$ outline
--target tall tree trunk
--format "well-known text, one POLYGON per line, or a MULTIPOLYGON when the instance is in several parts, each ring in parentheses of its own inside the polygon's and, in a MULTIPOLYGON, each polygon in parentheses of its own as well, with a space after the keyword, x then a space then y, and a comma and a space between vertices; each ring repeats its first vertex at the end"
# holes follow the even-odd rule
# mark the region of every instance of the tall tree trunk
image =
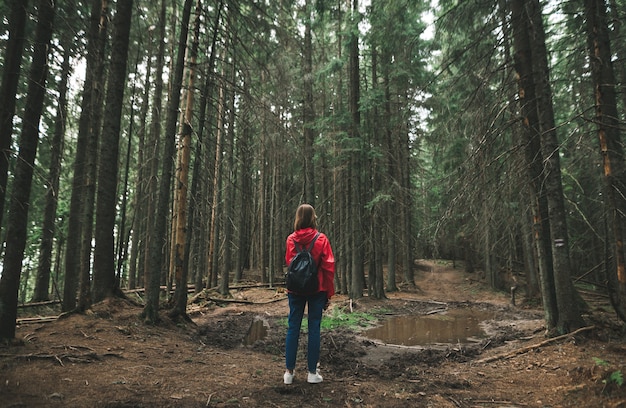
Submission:
POLYGON ((70 311, 76 308, 76 298, 79 284, 81 265, 81 250, 83 230, 83 213, 88 164, 90 159, 89 154, 93 150, 90 146, 95 143, 96 125, 93 120, 99 107, 101 91, 99 83, 103 68, 104 39, 107 27, 108 18, 107 14, 108 0, 93 0, 92 4, 88 30, 86 66, 81 105, 78 134, 73 170, 72 188, 68 221, 68 228, 65 258, 65 280, 62 310, 70 311))
POLYGON ((165 132, 165 141, 163 149, 162 171, 154 219, 153 232, 154 238, 149 244, 146 268, 150 275, 150 280, 146 282, 146 289, 147 301, 142 315, 147 322, 152 323, 159 321, 158 313, 159 287, 160 277, 163 270, 163 251, 167 246, 161 237, 166 237, 166 221, 169 210, 168 204, 171 190, 172 166, 175 150, 177 121, 180 102, 185 57, 192 4, 192 0, 185 0, 178 43, 177 54, 172 79, 172 85, 168 107, 165 132))
MULTIPOLYGON (((148 53, 147 60, 145 63, 146 77, 142 99, 139 122, 141 124, 138 131, 137 162, 139 166, 136 177, 135 183, 134 206, 134 214, 132 224, 131 250, 130 254, 128 276, 128 289, 135 289, 138 285, 143 286, 143 255, 145 250, 146 230, 149 216, 148 213, 148 180, 150 173, 150 169, 146 161, 150 156, 147 142, 148 126, 148 120, 147 119, 150 107, 150 95, 153 89, 150 82, 153 63, 152 53, 148 53)), ((153 42, 153 30, 149 30, 148 35, 150 46, 153 42)))
POLYGON ((102 165, 98 166, 94 263, 93 284, 93 300, 97 302, 114 295, 119 289, 119 283, 116 279, 115 256, 115 243, 114 236, 117 200, 117 185, 119 154, 119 144, 122 110, 127 73, 127 66, 131 21, 133 6, 133 0, 118 2, 114 23, 114 33, 108 81, 104 119, 99 159, 102 165))
MULTIPOLYGON (((537 200, 534 196, 537 193, 533 187, 531 195, 525 188, 521 193, 521 197, 533 196, 521 212, 520 217, 522 244, 526 274, 527 290, 526 295, 530 298, 537 298, 539 294, 539 271, 535 238, 533 234, 533 215, 536 211, 536 207, 532 204, 537 200)), ((505 30, 505 35, 504 46, 506 58, 509 60, 513 59, 512 55, 513 39, 512 35, 505 30)), ((499 0, 500 20, 505 25, 507 21, 507 0, 499 0)), ((528 130, 520 126, 516 126, 511 131, 514 139, 525 139, 529 137, 529 133, 523 134, 519 134, 528 130)), ((509 98, 509 109, 511 117, 516 117, 518 110, 515 95, 511 94, 509 98)), ((491 259, 493 251, 491 250, 490 245, 485 244, 485 259, 491 259)), ((525 152, 523 149, 521 154, 528 153, 526 167, 528 167, 531 158, 528 145, 525 152)), ((484 219, 492 218, 487 214, 490 210, 486 205, 484 208, 484 219)), ((522 175, 521 180, 532 181, 530 175, 525 178, 522 175)), ((519 156, 521 161, 525 160, 525 156, 519 156)), ((490 242, 490 233, 486 239, 490 242)), ((530 86, 523 83, 523 87, 530 86)))
POLYGON ((526 296, 530 299, 538 299, 540 291, 539 273, 537 263, 537 259, 535 247, 533 244, 532 216, 529 208, 528 210, 523 212, 522 217, 521 230, 522 236, 522 244, 524 256, 524 262, 526 273, 526 285, 527 283, 526 296))
POLYGON ((253 202, 248 198, 253 195, 251 179, 253 173, 251 160, 249 160, 251 152, 250 142, 251 140, 252 126, 250 122, 251 98, 248 87, 249 79, 244 75, 243 82, 243 95, 242 108, 240 116, 242 132, 237 144, 237 155, 240 165, 238 189, 238 204, 239 210, 237 220, 238 229, 237 246, 238 249, 235 270, 234 282, 239 282, 243 277, 243 270, 250 265, 248 263, 250 251, 250 237, 252 233, 251 223, 252 225, 253 202))
POLYGON ((170 313, 171 318, 180 316, 186 318, 187 297, 188 253, 186 249, 187 241, 187 231, 188 185, 191 151, 191 141, 196 73, 195 72, 197 61, 202 7, 201 0, 198 0, 196 4, 193 40, 189 55, 188 82, 186 93, 186 104, 184 114, 181 120, 181 134, 179 142, 178 159, 178 166, 176 170, 176 179, 174 203, 176 215, 174 219, 176 224, 172 228, 172 239, 175 243, 174 250, 171 255, 174 266, 174 278, 175 284, 174 305, 170 313))
MULTIPOLYGON (((351 229, 350 239, 352 243, 351 254, 351 264, 352 274, 350 294, 350 298, 357 299, 362 297, 365 285, 363 260, 364 248, 362 225, 362 217, 363 207, 361 193, 361 173, 362 165, 360 149, 355 148, 351 156, 350 171, 350 178, 351 186, 350 190, 351 216, 350 215, 351 229)), ((350 37, 348 45, 349 55, 349 109, 351 117, 350 128, 350 135, 353 145, 360 145, 360 81, 358 37, 358 0, 352 0, 350 37)))
POLYGON ((529 17, 524 8, 524 0, 513 0, 511 4, 511 21, 513 32, 515 68, 518 80, 518 93, 522 115, 522 122, 524 127, 522 144, 525 148, 525 155, 528 178, 529 197, 533 220, 533 236, 539 265, 541 290, 546 322, 550 329, 556 326, 558 315, 551 257, 549 221, 547 211, 547 201, 543 188, 542 157, 540 149, 539 120, 536 106, 535 85, 532 73, 532 67, 531 47, 529 35, 529 17))
MULTIPOLYGON (((371 180, 371 190, 374 197, 369 197, 368 201, 374 203, 370 209, 369 214, 371 221, 369 229, 370 257, 370 271, 368 275, 368 293, 372 298, 381 299, 385 297, 384 290, 384 274, 383 269, 384 247, 384 223, 383 219, 386 209, 386 199, 384 198, 384 171, 386 168, 386 163, 384 159, 372 160, 370 168, 371 174, 368 179, 371 180)), ((370 117, 371 117, 369 126, 372 134, 370 145, 375 149, 379 149, 383 152, 385 141, 383 129, 378 123, 384 123, 381 117, 378 105, 374 105, 370 117)), ((378 67, 378 51, 376 46, 372 50, 372 91, 376 92, 379 86, 378 67)))
MULTIPOLYGON (((280 194, 279 180, 280 180, 280 168, 281 159, 279 149, 275 147, 271 152, 269 164, 271 169, 269 185, 268 204, 269 215, 268 226, 268 234, 266 238, 268 242, 268 283, 271 288, 274 284, 274 272, 278 265, 283 265, 283 261, 277 263, 276 255, 279 251, 278 248, 284 247, 284 242, 278 243, 278 231, 277 220, 279 219, 277 198, 280 194)), ((281 146, 283 141, 280 137, 281 131, 278 135, 274 135, 273 142, 275 146, 281 146)), ((284 111, 279 110, 278 117, 283 118, 284 111)))
POLYGON ((208 160, 208 139, 206 135, 205 127, 207 108, 213 87, 213 75, 216 57, 216 45, 220 28, 220 24, 223 2, 221 0, 215 13, 215 20, 212 28, 213 32, 208 63, 204 69, 205 80, 201 94, 196 145, 191 188, 191 196, 189 208, 189 218, 187 226, 187 230, 191 232, 186 238, 186 248, 185 261, 189 268, 194 271, 195 292, 198 293, 203 287, 203 274, 206 264, 206 231, 202 226, 207 219, 205 208, 204 192, 208 183, 206 183, 205 171, 208 160))
POLYGON ((223 156, 222 152, 223 146, 224 119, 225 99, 225 88, 224 69, 222 68, 218 94, 218 107, 216 115, 217 119, 214 169, 213 178, 213 191, 210 220, 209 245, 209 257, 208 268, 209 274, 208 281, 211 287, 217 286, 218 281, 219 249, 218 240, 220 235, 219 224, 219 210, 221 198, 222 182, 223 156))
POLYGON ((395 222, 397 216, 398 200, 398 195, 394 194, 397 190, 397 183, 394 183, 397 173, 396 169, 398 161, 396 156, 397 152, 395 147, 391 122, 392 113, 391 106, 391 89, 389 68, 391 65, 391 57, 388 52, 384 52, 382 64, 384 68, 383 74, 384 82, 384 133, 386 141, 385 152, 386 150, 386 175, 387 183, 390 189, 390 201, 386 204, 387 246, 387 265, 388 269, 387 282, 387 291, 392 292, 399 291, 396 282, 396 264, 397 244, 395 222))
POLYGON ((400 141, 397 155, 400 159, 399 176, 401 191, 401 202, 400 211, 402 223, 401 227, 402 237, 401 259, 403 268, 404 282, 411 287, 415 287, 413 268, 413 245, 412 222, 412 210, 413 206, 411 178, 411 165, 409 131, 409 118, 405 116, 402 112, 409 112, 409 102, 406 87, 401 96, 401 105, 404 108, 399 108, 398 117, 401 118, 401 124, 399 132, 400 141))
POLYGON ((595 120, 603 164, 603 183, 607 198, 605 204, 609 221, 608 223, 613 250, 609 252, 609 258, 605 260, 609 295, 614 309, 622 321, 626 321, 626 258, 624 246, 624 227, 626 219, 626 176, 623 145, 621 140, 619 116, 615 89, 616 84, 612 61, 612 56, 605 2, 598 0, 585 0, 585 8, 590 64, 592 68, 592 77, 594 86, 596 115, 595 120))
POLYGON ((583 324, 578 305, 578 299, 570 277, 569 243, 566 223, 557 139, 555 127, 546 51, 541 9, 537 0, 521 4, 514 0, 512 21, 515 27, 516 64, 523 90, 519 97, 527 101, 524 107, 531 139, 540 144, 539 150, 529 151, 527 160, 535 162, 533 177, 542 177, 540 186, 531 182, 530 188, 538 192, 538 188, 545 189, 536 196, 540 199, 544 193, 547 211, 539 209, 536 213, 549 222, 543 223, 542 233, 550 236, 549 245, 544 241, 545 252, 551 251, 552 280, 551 284, 548 276, 542 275, 542 284, 544 288, 544 307, 546 311, 548 329, 555 330, 560 333, 568 332, 579 327, 583 324), (536 157, 543 158, 542 163, 536 163, 536 157))
MULTIPOLYGON (((609 0, 610 19, 613 29, 609 34, 608 38, 611 43, 610 46, 617 57, 617 61, 626 61, 626 45, 621 39, 623 34, 622 27, 622 10, 615 0, 609 0)), ((621 84, 626 83, 626 65, 622 63, 613 66, 615 80, 621 84)), ((626 93, 622 92, 621 97, 622 106, 626 106, 626 93)), ((623 121, 624 115, 623 111, 621 116, 623 121)), ((590 24, 588 20, 586 24, 590 24)), ((616 94, 616 101, 618 97, 616 94)))
MULTIPOLYGON (((268 206, 269 170, 269 158, 270 152, 268 131, 268 114, 266 109, 263 109, 260 128, 260 146, 259 163, 258 165, 260 170, 258 190, 258 206, 257 211, 259 215, 259 232, 258 237, 255 241, 258 249, 259 267, 261 271, 261 283, 267 283, 268 253, 268 240, 265 238, 269 236, 268 224, 269 226, 268 206)), ((266 73, 261 71, 261 81, 265 82, 266 73)))
POLYGON ((235 129, 235 111, 236 107, 235 102, 236 95, 235 91, 236 71, 236 58, 234 55, 232 60, 230 84, 231 84, 230 90, 228 130, 225 140, 225 149, 226 172, 224 182, 224 240, 225 244, 224 249, 224 258, 220 293, 226 296, 229 292, 230 273, 233 269, 232 264, 232 255, 235 249, 233 237, 233 228, 234 210, 233 206, 234 202, 236 171, 234 159, 235 129))
POLYGON ((79 215, 81 227, 79 258, 80 262, 78 270, 79 276, 79 289, 77 310, 83 311, 91 306, 92 300, 91 286, 92 274, 92 249, 94 221, 96 186, 99 140, 100 138, 104 99, 104 90, 105 84, 104 77, 105 69, 104 54, 107 41, 107 32, 105 28, 108 24, 109 19, 108 8, 108 3, 103 0, 103 7, 100 19, 100 28, 98 43, 97 60, 95 66, 96 71, 93 75, 93 93, 89 115, 89 140, 86 152, 85 174, 83 176, 83 184, 81 194, 81 211, 79 215))
POLYGON ((34 46, 28 84, 29 83, 23 118, 23 127, 20 137, 18 158, 14 177, 7 228, 7 234, 9 238, 6 243, 3 271, 0 281, 0 339, 14 339, 17 314, 18 294, 23 257, 26 244, 31 185, 39 137, 39 125, 42 113, 46 89, 48 70, 47 58, 52 36, 55 13, 55 6, 53 0, 40 0, 38 7, 38 20, 35 36, 34 46))
MULTIPOLYGON (((147 194, 146 214, 148 218, 146 222, 144 248, 144 268, 143 272, 146 297, 146 302, 141 316, 149 323, 155 323, 159 321, 159 299, 160 289, 159 285, 163 241, 161 237, 155 235, 157 224, 156 218, 159 214, 156 208, 158 190, 157 185, 161 136, 161 128, 163 88, 163 71, 165 57, 166 15, 166 0, 161 0, 161 7, 159 16, 158 41, 158 46, 156 66, 154 98, 152 105, 150 140, 149 145, 154 146, 151 152, 146 165, 149 173, 148 182, 146 186, 147 194)), ((159 225, 162 234, 165 228, 163 219, 163 225, 159 225)), ((166 214, 160 214, 163 218, 166 214)))
POLYGON ((3 220, 9 165, 11 154, 11 146, 13 131, 13 120, 15 112, 17 88, 19 83, 25 39, 24 35, 26 23, 26 11, 29 0, 11 0, 7 3, 10 8, 8 32, 8 39, 6 43, 5 55, 3 61, 3 67, 2 82, 0 86, 0 97, 2 101, 0 105, 0 227, 3 220))
POLYGON ((205 226, 207 222, 207 201, 203 198, 207 196, 208 184, 206 174, 209 152, 208 139, 205 123, 213 81, 212 77, 216 32, 214 31, 214 38, 209 65, 205 72, 205 80, 202 88, 198 122, 198 138, 195 151, 195 158, 191 191, 192 197, 190 201, 188 230, 193 230, 192 240, 188 239, 190 255, 190 268, 194 271, 195 293, 199 293, 204 286, 203 281, 205 274, 207 262, 206 249, 208 247, 205 226))
MULTIPOLYGON (((124 181, 122 185, 122 201, 120 209, 120 218, 118 230, 116 250, 117 252, 117 262, 116 277, 121 287, 123 284, 123 275, 124 267, 128 253, 130 237, 133 225, 133 220, 130 221, 131 227, 126 227, 128 212, 128 201, 129 193, 128 189, 130 173, 130 166, 132 151, 132 142, 134 135, 135 109, 131 109, 127 134, 128 135, 124 170, 124 181)), ((131 100, 131 106, 135 106, 136 102, 137 89, 136 82, 133 82, 130 100, 131 100)), ((145 123, 145 115, 147 112, 147 100, 144 100, 140 112, 140 123, 145 123)), ((136 57, 133 72, 137 72, 143 50, 136 50, 136 57)), ((143 140, 144 126, 140 126, 137 133, 139 138, 143 140)), ((149 62, 146 71, 146 78, 148 78, 151 71, 151 65, 149 62)), ((145 88, 150 89, 149 80, 146 80, 145 88)), ((142 161, 138 160, 140 164, 138 173, 141 173, 142 161)), ((138 156, 142 156, 142 152, 138 151, 138 156)), ((140 187, 136 194, 140 194, 140 187)))
POLYGON ((61 68, 57 114, 55 118, 53 139, 50 145, 51 153, 49 168, 48 183, 45 196, 45 205, 36 282, 32 299, 33 302, 49 300, 50 281, 52 262, 54 233, 56 228, 56 215, 59 193, 59 182, 64 146, 65 131, 67 112, 67 103, 68 79, 71 72, 70 59, 72 49, 68 46, 71 39, 63 39, 64 55, 61 68))
POLYGON ((337 176, 339 212, 340 223, 342 230, 339 236, 346 238, 339 241, 339 249, 337 258, 339 259, 339 269, 340 274, 339 279, 339 285, 341 292, 351 297, 352 277, 353 270, 352 267, 352 259, 349 255, 352 251, 353 246, 352 231, 352 225, 349 214, 352 214, 351 199, 351 175, 349 166, 344 166, 344 169, 340 170, 337 176))
POLYGON ((546 47, 541 6, 539 0, 532 0, 525 5, 530 17, 533 71, 537 77, 535 81, 536 86, 537 108, 539 115, 539 126, 541 137, 541 149, 544 160, 543 171, 545 175, 545 184, 547 195, 552 251, 552 256, 555 284, 555 289, 558 311, 558 319, 556 329, 559 334, 567 333, 585 325, 580 314, 579 298, 571 279, 570 246, 566 218, 559 152, 559 142, 557 137, 552 100, 552 94, 549 76, 548 56, 546 47))
POLYGON ((313 126, 315 118, 313 92, 312 55, 311 13, 312 11, 311 0, 306 0, 304 7, 305 11, 304 24, 305 32, 303 50, 303 74, 304 96, 303 111, 304 167, 304 198, 306 202, 315 207, 315 181, 314 156, 313 148, 315 131, 313 126))

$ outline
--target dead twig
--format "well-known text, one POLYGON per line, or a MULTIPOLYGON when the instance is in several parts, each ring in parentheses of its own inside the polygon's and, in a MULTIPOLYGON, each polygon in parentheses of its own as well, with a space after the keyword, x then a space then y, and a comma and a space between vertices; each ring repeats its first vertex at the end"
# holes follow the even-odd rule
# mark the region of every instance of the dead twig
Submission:
POLYGON ((52 354, 20 354, 12 355, 6 354, 0 355, 0 358, 12 358, 18 360, 27 360, 44 359, 53 360, 59 363, 59 365, 64 366, 63 360, 78 363, 90 363, 96 360, 100 360, 104 357, 111 357, 124 358, 121 354, 109 352, 99 356, 96 352, 88 352, 86 353, 82 353, 74 354, 70 353, 52 354))
POLYGON ((489 357, 476 361, 476 363, 487 363, 495 361, 501 359, 507 359, 513 357, 517 355, 526 353, 534 350, 549 344, 571 337, 582 332, 591 330, 595 328, 595 326, 588 326, 577 329, 573 332, 552 338, 550 338, 537 344, 532 345, 521 348, 510 352, 489 357))
POLYGON ((435 309, 425 313, 425 315, 430 315, 439 313, 443 313, 447 311, 449 309, 445 308, 443 309, 435 309))
POLYGON ((529 404, 521 403, 514 403, 510 401, 494 400, 474 400, 471 402, 478 404, 488 404, 501 405, 505 405, 512 408, 517 407, 526 406, 529 404))
POLYGON ((58 320, 59 316, 43 316, 43 317, 21 318, 16 319, 16 324, 41 323, 43 323, 52 322, 58 320))
POLYGON ((35 302, 20 304, 18 304, 18 308, 28 308, 32 307, 51 306, 56 305, 61 303, 61 301, 59 300, 51 300, 47 301, 35 302))
POLYGON ((206 299, 217 303, 236 303, 249 304, 253 304, 254 302, 248 300, 230 299, 224 298, 220 298, 206 297, 206 299))

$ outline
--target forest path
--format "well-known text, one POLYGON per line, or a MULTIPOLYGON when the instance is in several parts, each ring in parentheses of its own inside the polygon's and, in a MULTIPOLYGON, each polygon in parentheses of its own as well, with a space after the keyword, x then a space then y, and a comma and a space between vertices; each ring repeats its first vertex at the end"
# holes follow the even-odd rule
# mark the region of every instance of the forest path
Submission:
MULTIPOLYGON (((542 311, 520 300, 517 307, 511 306, 508 293, 491 291, 480 273, 466 273, 461 265, 441 260, 418 260, 415 265, 415 289, 399 283, 402 291, 386 293, 387 299, 374 299, 367 296, 353 301, 341 293, 333 298, 330 307, 375 314, 385 309, 385 316, 432 315, 455 309, 473 309, 487 311, 497 316, 486 325, 489 337, 476 344, 454 344, 442 347, 414 348, 379 344, 349 330, 340 328, 323 330, 321 359, 324 382, 315 386, 305 383, 305 335, 302 339, 297 378, 291 386, 283 385, 285 318, 289 310, 283 288, 252 287, 233 289, 231 297, 223 302, 206 300, 189 306, 194 325, 170 321, 163 310, 160 325, 145 325, 140 318, 141 308, 120 299, 110 299, 96 305, 85 314, 74 314, 54 321, 25 323, 16 328, 20 346, 0 347, 0 407, 150 407, 154 408, 235 407, 408 407, 466 408, 481 407, 626 407, 626 388, 609 379, 613 372, 623 373, 626 350, 622 334, 609 322, 585 333, 545 344, 542 311), (243 340, 259 318, 267 331, 264 338, 251 345, 243 345, 243 340)), ((592 314, 596 323, 601 312, 592 314)))
POLYGON ((483 302, 492 303, 496 305, 505 305, 511 302, 508 293, 490 290, 484 283, 479 273, 466 273, 460 264, 455 265, 452 261, 432 260, 419 260, 417 271, 415 274, 415 282, 418 289, 415 297, 425 300, 432 300, 444 302, 483 302))

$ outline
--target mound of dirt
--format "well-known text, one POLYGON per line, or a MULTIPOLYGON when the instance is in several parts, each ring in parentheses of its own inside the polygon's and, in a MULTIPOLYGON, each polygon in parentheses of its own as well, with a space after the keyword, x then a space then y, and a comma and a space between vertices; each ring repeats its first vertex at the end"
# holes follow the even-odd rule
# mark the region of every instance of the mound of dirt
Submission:
POLYGON ((328 313, 357 311, 375 315, 381 321, 392 316, 419 316, 459 309, 485 310, 495 317, 482 324, 486 334, 479 342, 412 346, 392 345, 365 336, 364 329, 339 328, 323 330, 320 369, 325 382, 313 385, 306 383, 306 334, 301 335, 296 374, 293 385, 283 385, 284 345, 288 307, 283 290, 258 287, 233 288, 233 299, 221 299, 208 296, 188 307, 193 323, 168 320, 166 311, 161 312, 162 322, 156 326, 147 326, 140 320, 141 307, 117 298, 95 305, 88 313, 70 315, 63 318, 22 320, 17 329, 18 344, 0 347, 0 407, 8 407, 428 407, 626 407, 626 386, 621 385, 626 344, 608 306, 598 304, 585 317, 590 327, 578 333, 551 340, 544 337, 543 312, 520 303, 514 308, 504 294, 491 292, 480 279, 444 263, 425 262, 416 279, 417 288, 389 294, 386 300, 364 298, 353 301, 337 294, 328 313))

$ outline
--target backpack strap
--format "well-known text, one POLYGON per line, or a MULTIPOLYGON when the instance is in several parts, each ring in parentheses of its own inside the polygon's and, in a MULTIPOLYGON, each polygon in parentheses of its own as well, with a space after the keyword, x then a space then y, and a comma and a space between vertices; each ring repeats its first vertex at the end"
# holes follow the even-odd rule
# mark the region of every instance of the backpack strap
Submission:
POLYGON ((320 234, 320 232, 317 232, 308 249, 309 252, 311 252, 316 241, 320 234))

